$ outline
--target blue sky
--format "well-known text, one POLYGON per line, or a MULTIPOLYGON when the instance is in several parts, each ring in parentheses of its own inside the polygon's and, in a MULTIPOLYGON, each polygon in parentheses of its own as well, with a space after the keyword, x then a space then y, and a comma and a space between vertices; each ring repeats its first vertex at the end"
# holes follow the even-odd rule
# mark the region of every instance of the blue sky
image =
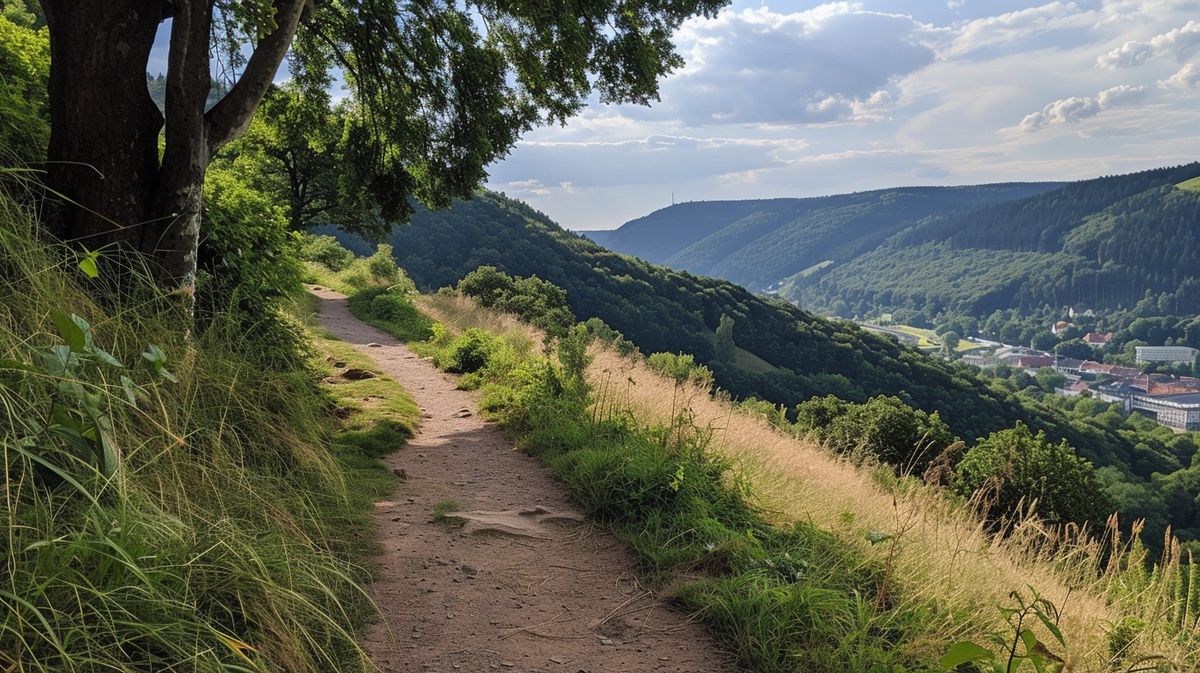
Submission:
POLYGON ((1113 0, 1034 2, 981 0, 905 0, 819 3, 772 1, 737 2, 715 19, 689 21, 675 38, 689 64, 662 83, 662 102, 650 107, 592 105, 564 127, 545 128, 529 133, 507 159, 491 167, 488 186, 528 202, 571 229, 611 228, 676 201, 818 195, 899 185, 1074 179, 1200 160, 1200 0, 1113 0))

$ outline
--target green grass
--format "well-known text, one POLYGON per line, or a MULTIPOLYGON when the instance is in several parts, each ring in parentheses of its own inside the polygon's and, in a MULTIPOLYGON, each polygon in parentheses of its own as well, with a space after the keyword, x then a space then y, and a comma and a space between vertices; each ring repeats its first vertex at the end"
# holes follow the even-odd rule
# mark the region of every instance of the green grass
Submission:
MULTIPOLYGON (((773 526, 750 505, 751 495, 735 471, 706 446, 710 434, 681 420, 669 428, 645 426, 624 415, 596 416, 583 380, 583 339, 577 334, 559 342, 557 364, 531 351, 515 364, 505 358, 487 362, 482 370, 484 413, 511 433, 522 449, 542 460, 567 487, 576 503, 589 518, 607 526, 635 553, 643 581, 669 591, 683 609, 696 614, 745 669, 761 673, 927 670, 918 647, 927 615, 923 607, 892 608, 893 590, 886 569, 813 525, 773 526)), ((444 353, 458 340, 447 334, 430 347, 436 362, 451 360, 444 353)))
POLYGON ((455 528, 463 526, 465 522, 462 518, 456 517, 452 513, 462 510, 457 502, 451 499, 445 499, 436 503, 432 511, 431 521, 449 527, 455 528))
POLYGON ((388 496, 396 489, 398 481, 380 459, 402 447, 413 434, 419 422, 420 409, 407 391, 395 380, 382 374, 371 359, 348 344, 313 331, 315 348, 314 367, 323 373, 327 382, 322 386, 336 412, 338 427, 332 442, 335 458, 352 486, 346 494, 351 504, 349 515, 339 517, 342 533, 347 538, 351 553, 361 557, 377 551, 371 514, 373 503, 388 496), (377 373, 375 378, 350 381, 337 376, 347 368, 359 368, 377 373))
POLYGON ((740 347, 736 347, 735 354, 735 365, 740 368, 749 371, 757 373, 770 373, 780 371, 779 369, 760 357, 740 347))
POLYGON ((1176 187, 1185 191, 1194 191, 1192 192, 1200 191, 1200 176, 1177 184, 1176 187))
POLYGON ((915 336, 919 338, 918 347, 924 349, 940 348, 941 343, 935 333, 931 330, 905 325, 890 325, 891 329, 915 336))
POLYGON ((806 268, 798 273, 797 275, 802 278, 806 278, 833 265, 835 261, 831 260, 825 260, 806 268))
MULTIPOLYGON (((0 457, 4 464, 0 516, 0 669, 26 673, 183 671, 209 673, 240 671, 367 671, 371 666, 357 645, 356 631, 378 615, 360 587, 369 575, 362 565, 369 545, 369 500, 392 487, 375 456, 401 439, 415 419, 414 407, 398 402, 352 412, 342 428, 332 411, 351 400, 322 392, 315 369, 278 370, 263 366, 259 351, 276 345, 227 338, 238 326, 219 324, 188 332, 179 301, 160 292, 136 270, 126 270, 120 296, 102 293, 114 268, 129 261, 103 256, 98 281, 84 279, 71 252, 38 242, 34 217, 0 196, 0 402, 0 457), (69 374, 45 375, 39 367, 46 349, 64 344, 51 312, 79 315, 91 325, 90 338, 125 364, 82 364, 69 374), (65 423, 93 423, 70 391, 82 391, 96 401, 115 470, 106 477, 82 448, 100 444, 71 434, 65 423), (174 382, 158 375, 140 355, 151 343, 161 348, 174 382)), ((352 393, 363 397, 385 391, 360 387, 352 393)), ((331 388, 349 395, 351 384, 331 388)))

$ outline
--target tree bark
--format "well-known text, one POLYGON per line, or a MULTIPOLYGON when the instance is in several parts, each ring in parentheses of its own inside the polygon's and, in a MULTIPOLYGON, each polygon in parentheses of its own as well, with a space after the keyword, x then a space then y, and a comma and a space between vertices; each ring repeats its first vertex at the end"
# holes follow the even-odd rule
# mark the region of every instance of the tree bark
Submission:
POLYGON ((63 238, 91 250, 114 243, 134 249, 139 248, 153 201, 158 170, 158 136, 164 120, 146 88, 146 65, 158 26, 164 17, 162 2, 142 0, 42 0, 50 34, 51 66, 49 85, 51 128, 48 156, 48 186, 67 200, 55 217, 54 230, 63 238))
POLYGON ((291 45, 306 0, 275 0, 275 28, 258 41, 239 80, 226 96, 206 113, 205 106, 211 81, 208 55, 213 2, 204 0, 41 0, 49 28, 52 58, 50 80, 51 134, 47 183, 67 201, 56 215, 54 231, 64 240, 92 250, 111 245, 144 253, 153 259, 161 284, 190 294, 194 286, 204 175, 212 154, 244 132, 291 45), (159 134, 165 119, 150 97, 146 85, 146 66, 159 24, 169 16, 173 18, 166 85, 165 149, 159 161, 159 134))

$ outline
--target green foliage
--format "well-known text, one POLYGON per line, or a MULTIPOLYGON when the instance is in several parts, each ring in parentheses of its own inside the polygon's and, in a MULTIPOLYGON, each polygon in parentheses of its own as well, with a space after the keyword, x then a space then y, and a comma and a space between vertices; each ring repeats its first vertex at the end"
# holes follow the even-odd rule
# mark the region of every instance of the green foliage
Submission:
POLYGON ((716 360, 727 364, 733 364, 736 360, 736 347, 733 336, 733 332, 734 320, 725 314, 722 314, 717 328, 715 334, 715 356, 716 360))
POLYGON ((328 224, 372 238, 380 237, 388 228, 380 216, 368 186, 352 180, 362 172, 347 166, 344 128, 345 108, 332 109, 328 91, 304 89, 296 79, 270 88, 244 137, 224 150, 223 160, 244 176, 249 183, 285 207, 289 227, 297 232, 328 224))
POLYGON ((813 198, 693 202, 678 204, 624 224, 604 241, 605 247, 682 270, 721 277, 759 290, 782 280, 784 294, 792 297, 790 286, 811 283, 849 259, 883 243, 891 235, 928 217, 950 215, 980 206, 1037 194, 1053 188, 1055 184, 1011 184, 970 187, 933 187, 901 188, 813 198))
POLYGON ((912 408, 895 397, 875 397, 862 404, 848 403, 831 396, 809 400, 797 405, 797 429, 814 435, 830 448, 840 453, 862 452, 897 468, 902 472, 920 474, 930 462, 955 442, 954 435, 936 412, 931 414, 912 408))
POLYGON ((1013 515, 1022 503, 1027 510, 1036 498, 1036 514, 1050 523, 1070 522, 1103 522, 1111 512, 1111 504, 1105 496, 1091 463, 1077 456, 1067 442, 1051 443, 1042 431, 1034 435, 1026 425, 1019 424, 1013 428, 994 433, 974 445, 966 454, 955 470, 953 488, 964 498, 980 493, 982 510, 989 519, 996 520, 1013 515))
POLYGON ((713 374, 708 368, 696 362, 694 357, 690 354, 656 353, 647 356, 647 365, 654 371, 675 381, 677 385, 692 384, 702 386, 711 386, 713 379, 713 374))
POLYGON ((316 235, 302 232, 299 236, 299 244, 297 255, 300 260, 315 262, 320 264, 335 272, 345 271, 355 259, 354 254, 339 243, 335 237, 328 235, 316 235))
POLYGON ((1031 589, 1032 597, 1028 600, 1019 592, 1010 593, 1013 605, 997 607, 1009 627, 1007 631, 995 631, 989 634, 987 639, 991 647, 968 641, 954 643, 939 661, 942 671, 953 671, 966 664, 973 664, 981 670, 991 673, 1019 673, 1024 670, 1039 673, 1058 673, 1067 669, 1065 660, 1051 651, 1035 633, 1034 626, 1054 639, 1051 644, 1061 651, 1067 646, 1058 627, 1059 612, 1056 606, 1031 589))
POLYGON ((403 341, 418 341, 428 338, 431 334, 432 322, 414 306, 411 293, 407 289, 405 283, 386 287, 368 287, 352 294, 349 299, 349 306, 351 313, 360 319, 384 330, 403 341))
POLYGON ((237 670, 367 670, 353 633, 374 615, 358 584, 365 576, 353 562, 364 553, 346 524, 364 520, 364 504, 347 491, 339 449, 330 445, 327 404, 309 371, 270 369, 251 356, 257 346, 247 334, 236 344, 227 338, 238 327, 211 322, 183 337, 178 325, 186 318, 177 301, 154 288, 147 277, 125 276, 123 296, 100 305, 83 289, 104 281, 111 261, 102 257, 97 281, 82 277, 73 253, 39 244, 34 218, 0 198, 0 406, 0 458, 5 466, 0 516, 0 659, 26 672, 186 670, 207 673, 237 670))
POLYGON ((461 373, 465 374, 477 372, 487 367, 492 356, 502 346, 499 338, 485 331, 477 329, 469 329, 451 343, 445 352, 435 358, 435 363, 447 371, 454 373, 461 373))
POLYGON ((283 311, 283 302, 300 291, 302 272, 296 257, 296 240, 288 230, 281 211, 269 197, 247 186, 234 173, 214 168, 209 172, 205 185, 205 236, 200 244, 195 309, 199 328, 231 328, 229 344, 254 344, 248 355, 273 368, 294 369, 302 360, 305 354, 295 325, 283 311))
POLYGON ((552 336, 562 336, 575 321, 567 303, 567 294, 563 289, 536 276, 514 278, 492 266, 482 266, 466 275, 457 285, 458 292, 475 299, 483 306, 514 314, 523 320, 544 330, 552 336))
MULTIPOLYGON (((1006 201, 961 214, 936 217, 918 223, 885 242, 849 251, 851 256, 820 277, 798 280, 788 295, 808 306, 829 307, 837 300, 849 305, 850 312, 863 315, 903 308, 917 309, 929 319, 945 311, 982 318, 999 309, 1037 310, 1043 306, 1083 306, 1096 309, 1134 308, 1149 290, 1155 298, 1155 313, 1195 314, 1200 308, 1200 293, 1192 286, 1200 281, 1200 239, 1192 226, 1200 204, 1200 194, 1175 188, 1176 183, 1200 175, 1200 164, 1192 164, 1072 183, 1041 194, 1006 201)), ((1028 344, 1029 338, 1005 342, 1028 344)))
POLYGON ((770 525, 748 505, 746 489, 724 460, 708 450, 709 431, 680 422, 669 428, 646 428, 623 416, 598 416, 584 382, 590 329, 580 325, 558 341, 557 363, 531 354, 501 375, 488 377, 483 404, 485 411, 518 436, 522 448, 547 463, 587 514, 613 529, 636 553, 645 580, 669 586, 684 608, 695 612, 745 669, 766 673, 801 670, 822 673, 865 670, 896 671, 919 669, 920 658, 905 652, 903 644, 922 633, 923 607, 891 607, 866 597, 889 591, 883 569, 828 534, 806 523, 784 528, 770 525))
POLYGON ((50 58, 48 33, 46 29, 32 27, 37 22, 33 14, 20 4, 8 4, 0 16, 0 82, 4 83, 0 91, 0 163, 31 163, 43 161, 49 138, 48 83, 50 58))

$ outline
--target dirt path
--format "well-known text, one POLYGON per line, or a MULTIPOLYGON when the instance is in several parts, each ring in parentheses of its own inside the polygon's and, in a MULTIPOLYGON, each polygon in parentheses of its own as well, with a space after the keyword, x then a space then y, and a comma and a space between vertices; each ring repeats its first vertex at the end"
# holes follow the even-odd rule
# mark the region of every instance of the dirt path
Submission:
POLYGON ((409 444, 386 460, 390 468, 403 469, 409 477, 390 501, 376 503, 376 517, 383 550, 377 578, 370 590, 387 620, 369 631, 364 646, 383 672, 496 671, 565 673, 716 672, 734 668, 698 625, 671 611, 636 582, 632 558, 613 536, 584 524, 536 523, 542 516, 516 516, 531 523, 539 538, 471 532, 431 521, 436 503, 451 499, 464 511, 530 510, 537 505, 557 514, 572 511, 564 489, 533 459, 515 450, 498 430, 478 418, 475 394, 455 389, 454 377, 440 372, 389 336, 351 317, 344 296, 328 290, 315 291, 323 299, 319 320, 326 329, 371 357, 382 370, 405 386, 425 412, 420 431, 409 444))

